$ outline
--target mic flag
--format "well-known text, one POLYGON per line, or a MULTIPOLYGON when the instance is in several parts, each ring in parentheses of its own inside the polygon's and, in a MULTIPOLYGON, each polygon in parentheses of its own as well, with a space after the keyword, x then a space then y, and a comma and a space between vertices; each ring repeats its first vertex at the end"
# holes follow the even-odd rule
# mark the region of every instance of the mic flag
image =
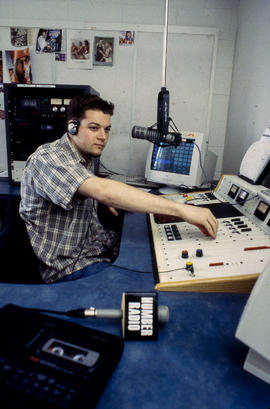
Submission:
POLYGON ((123 313, 122 324, 122 335, 125 339, 136 340, 154 340, 158 338, 158 294, 153 292, 149 293, 134 293, 128 292, 122 294, 122 309, 123 313))

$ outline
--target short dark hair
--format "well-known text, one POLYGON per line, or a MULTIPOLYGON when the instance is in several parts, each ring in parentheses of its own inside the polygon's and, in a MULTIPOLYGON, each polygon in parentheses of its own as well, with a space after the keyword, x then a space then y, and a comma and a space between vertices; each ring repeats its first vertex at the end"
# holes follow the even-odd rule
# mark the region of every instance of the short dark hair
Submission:
POLYGON ((114 104, 106 101, 96 95, 90 94, 80 96, 76 96, 72 98, 68 106, 67 111, 67 121, 74 120, 74 119, 79 121, 85 117, 85 111, 88 110, 102 111, 104 114, 108 114, 112 116, 114 111, 114 104))

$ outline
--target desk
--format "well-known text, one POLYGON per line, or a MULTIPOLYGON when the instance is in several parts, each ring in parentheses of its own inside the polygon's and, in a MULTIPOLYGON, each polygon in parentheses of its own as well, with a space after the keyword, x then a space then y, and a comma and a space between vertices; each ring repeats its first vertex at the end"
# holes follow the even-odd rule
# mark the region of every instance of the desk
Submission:
POLYGON ((12 199, 20 194, 20 185, 12 184, 7 180, 9 179, 0 179, 0 198, 1 200, 6 199, 12 199))
MULTIPOLYGON (((266 409, 270 407, 270 386, 242 369, 248 349, 233 336, 248 296, 242 294, 172 293, 159 293, 159 304, 168 305, 170 312, 170 321, 159 330, 159 339, 155 341, 126 341, 123 355, 98 404, 96 409, 266 409)), ((98 274, 72 282, 35 285, 0 284, 0 307, 8 303, 29 307, 64 310, 76 308, 85 308, 92 305, 98 308, 120 308, 122 293, 126 291, 148 291, 154 288, 146 219, 146 215, 134 213, 125 215, 120 253, 114 265, 98 274), (142 272, 132 271, 133 268, 142 272)), ((104 319, 96 320, 72 320, 78 323, 121 336, 121 321, 104 319)))

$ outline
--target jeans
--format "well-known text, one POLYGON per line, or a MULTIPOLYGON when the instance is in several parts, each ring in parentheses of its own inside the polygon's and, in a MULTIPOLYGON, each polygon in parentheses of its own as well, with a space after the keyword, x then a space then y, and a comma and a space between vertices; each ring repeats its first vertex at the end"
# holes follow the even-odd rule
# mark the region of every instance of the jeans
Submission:
POLYGON ((110 266, 112 264, 108 262, 98 262, 87 266, 80 270, 76 271, 75 272, 64 277, 56 281, 58 282, 62 282, 74 280, 90 276, 99 272, 105 268, 110 266))

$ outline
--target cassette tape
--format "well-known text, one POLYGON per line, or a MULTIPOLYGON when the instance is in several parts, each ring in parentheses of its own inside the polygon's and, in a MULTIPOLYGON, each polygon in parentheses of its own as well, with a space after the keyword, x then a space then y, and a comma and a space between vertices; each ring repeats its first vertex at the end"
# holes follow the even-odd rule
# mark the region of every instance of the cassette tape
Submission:
POLYGON ((41 349, 42 351, 52 355, 57 356, 65 360, 75 362, 85 366, 89 368, 93 368, 97 364, 100 357, 100 353, 96 351, 90 349, 86 349, 76 345, 54 338, 50 338, 43 346, 41 349))

